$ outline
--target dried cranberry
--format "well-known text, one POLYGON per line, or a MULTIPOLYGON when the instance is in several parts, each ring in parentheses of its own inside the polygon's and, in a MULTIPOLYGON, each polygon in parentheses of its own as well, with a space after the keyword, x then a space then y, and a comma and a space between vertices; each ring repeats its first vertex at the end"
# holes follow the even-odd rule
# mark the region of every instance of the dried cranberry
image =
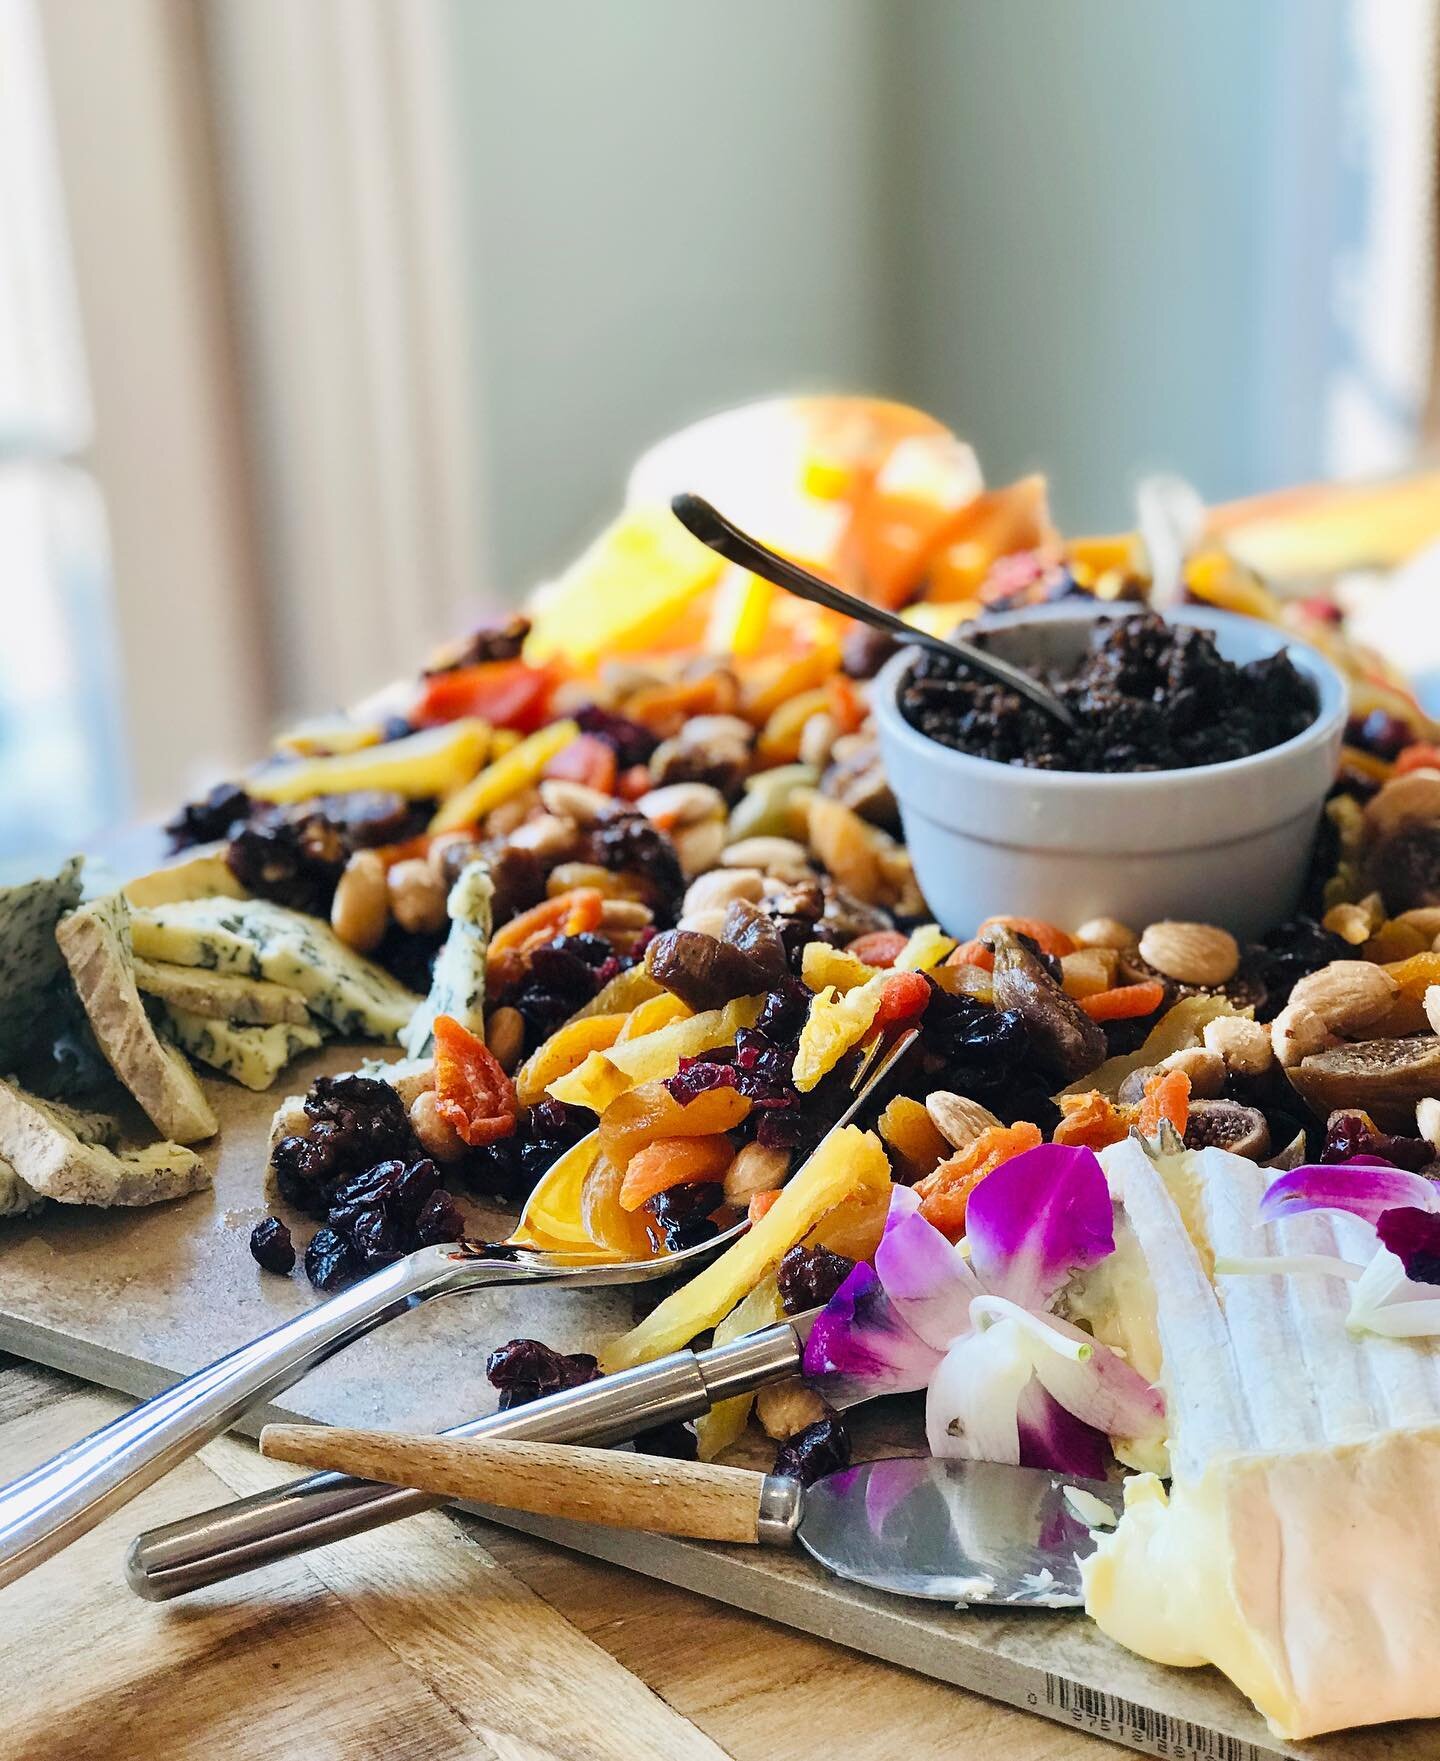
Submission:
POLYGON ((247 819, 254 807, 251 798, 243 788, 231 783, 221 783, 210 790, 201 800, 185 804, 165 826, 172 852, 198 845, 227 838, 233 829, 247 819))
POLYGON ((717 1182, 686 1181, 665 1189, 645 1201, 645 1209, 663 1225, 669 1222, 679 1223, 709 1216, 723 1201, 723 1187, 717 1182))
POLYGON ((809 989, 798 979, 791 977, 766 994, 754 1030, 773 1042, 784 1043, 798 1035, 807 1017, 812 998, 809 989))
POLYGON ((349 1226, 344 1232, 348 1237, 355 1254, 369 1267, 387 1264, 399 1257, 405 1249, 400 1222, 383 1203, 354 1211, 347 1220, 349 1226))
POLYGON ((428 1158, 422 1158, 409 1165, 395 1180, 391 1201, 398 1214, 412 1224, 440 1189, 440 1175, 434 1163, 428 1158))
POLYGON ((465 1218, 452 1195, 443 1189, 432 1192, 423 1204, 414 1223, 414 1237, 419 1245, 426 1246, 457 1241, 464 1237, 466 1230, 465 1218))
POLYGON ((783 1256, 777 1269, 777 1281, 784 1310, 787 1314, 795 1314, 824 1305, 829 1301, 854 1269, 856 1261, 823 1248, 796 1245, 783 1256))
POLYGON ((254 1226, 249 1241, 250 1252, 262 1269, 278 1275, 289 1275, 296 1265, 296 1253, 288 1227, 274 1216, 268 1216, 254 1226))
POLYGON ((1356 1113, 1341 1113, 1333 1116, 1327 1125, 1321 1160, 1327 1163, 1343 1163, 1355 1158, 1377 1159, 1412 1172, 1418 1172, 1436 1159, 1436 1150, 1424 1139, 1388 1134, 1377 1129, 1364 1114, 1356 1113))
POLYGON ((335 1291, 354 1276, 359 1268, 356 1254, 348 1241, 331 1228, 321 1227, 312 1238, 305 1251, 304 1264, 307 1277, 314 1287, 323 1291, 335 1291))
POLYGON ((672 1097, 682 1106, 686 1106, 699 1095, 717 1087, 737 1087, 737 1073, 734 1065, 721 1063, 705 1058, 682 1059, 680 1069, 675 1076, 666 1079, 665 1086, 672 1097))
POLYGON ((429 990, 435 961, 442 939, 438 936, 409 931, 392 921, 371 957, 409 989, 423 995, 429 990))
POLYGON ((719 1232, 719 1225, 707 1216, 683 1219, 659 1218, 661 1231, 668 1251, 677 1253, 716 1238, 719 1232))
POLYGON ((1402 1260, 1407 1276, 1414 1281, 1440 1285, 1440 1215, 1415 1207, 1397 1207, 1381 1214, 1377 1223, 1377 1231, 1383 1246, 1402 1260))
POLYGON ((773 1471, 777 1476, 793 1479, 807 1486, 848 1466, 851 1459, 851 1439, 841 1419, 832 1413, 816 1421, 781 1444, 776 1455, 773 1471))
POLYGON ((487 1378, 500 1392, 499 1408, 505 1410, 549 1394, 590 1382, 599 1375, 598 1360, 588 1353, 561 1354, 536 1339, 517 1338, 496 1349, 487 1358, 485 1369, 487 1378))

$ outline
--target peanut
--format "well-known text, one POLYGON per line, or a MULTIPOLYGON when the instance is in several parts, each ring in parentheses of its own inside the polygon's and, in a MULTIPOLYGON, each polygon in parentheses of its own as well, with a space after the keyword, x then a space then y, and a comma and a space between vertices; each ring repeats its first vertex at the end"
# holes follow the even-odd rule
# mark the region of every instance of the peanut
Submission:
POLYGON ((539 783, 539 797, 549 813, 562 818, 568 818, 582 828, 592 826, 609 813, 614 805, 610 796, 588 786, 568 779, 551 778, 539 783))
POLYGON ((1329 1049, 1338 1043, 1337 1037, 1331 1033, 1323 1018, 1306 1007, 1291 1002, 1276 1016, 1271 1025, 1271 1039, 1274 1056, 1283 1068, 1290 1069, 1301 1063, 1307 1056, 1329 1049))
POLYGON ((1206 1024, 1202 1034, 1204 1047, 1222 1057, 1227 1068, 1239 1075, 1261 1076, 1269 1069, 1274 1057, 1270 1033, 1263 1024, 1246 1017, 1221 1017, 1206 1024))
POLYGON ((580 887, 594 889, 608 899, 638 900, 643 897, 643 884, 637 877, 608 870, 594 864, 582 862, 564 862, 555 867, 547 878, 547 896, 552 898, 580 887))
POLYGON ((808 718, 802 727, 799 745, 799 761, 818 770, 823 768, 827 763, 837 735, 837 725, 833 716, 827 711, 819 711, 808 718))
POLYGON ((782 1149, 768 1147, 752 1142, 738 1152, 724 1176, 724 1195, 726 1203, 742 1209, 756 1193, 773 1190, 783 1185, 789 1170, 789 1153, 782 1149))
POLYGON ((756 1395, 756 1416, 768 1436, 777 1441, 784 1441, 824 1417, 828 1409, 821 1397, 797 1377, 762 1387, 756 1395))
POLYGON ((637 932, 650 926, 653 921, 653 914, 649 907, 638 901, 625 899, 607 898, 601 907, 600 928, 603 932, 628 931, 637 932))
POLYGON ((433 1090, 425 1090, 412 1103, 409 1112, 411 1127, 422 1148, 431 1159, 440 1164, 450 1164, 460 1161, 466 1153, 467 1147, 457 1131, 440 1115, 436 1096, 433 1090))
POLYGON ((578 827, 572 819, 545 812, 519 825, 507 840, 512 847, 530 852, 544 860, 556 862, 574 853, 578 840, 578 827))
POLYGON ((742 840, 726 848, 719 860, 724 868, 747 870, 752 868, 789 884, 813 878, 814 872, 804 847, 794 840, 777 837, 755 837, 742 840))
POLYGON ((1333 962, 1297 982, 1290 995, 1289 1007, 1315 1013, 1330 1032, 1345 1038, 1360 1038, 1387 1015, 1400 989, 1395 979, 1383 968, 1363 960, 1342 960, 1333 962))
POLYGON ((652 790, 639 798, 635 804, 638 810, 654 822, 677 830, 715 820, 724 820, 727 811, 724 796, 711 785, 697 782, 678 782, 652 790))
POLYGON ((488 1049, 507 1074, 511 1074, 519 1064, 523 1048, 525 1032, 525 1022, 519 1011, 509 1006, 500 1006, 492 1011, 486 1020, 485 1041, 488 1049))
POLYGON ((382 940, 389 922, 390 906, 385 866, 380 856, 373 850, 361 850, 350 857, 336 887, 331 909, 331 924, 337 936, 350 947, 361 953, 371 952, 382 940))
POLYGON ((522 794, 500 804, 490 811, 484 819, 483 828, 486 837, 495 838, 507 837, 527 819, 535 806, 537 797, 534 791, 528 790, 522 794))
POLYGON ((1411 823, 1433 821, 1440 817, 1440 773, 1427 769, 1420 769, 1389 779, 1364 809, 1365 833, 1373 841, 1379 841, 1411 823))
POLYGON ((435 934, 445 927, 447 921, 445 888, 425 859, 408 859, 392 865, 387 876, 390 910, 400 927, 412 933, 435 934))
POLYGON ((1422 1138, 1440 1151, 1440 1098, 1426 1097, 1417 1102, 1416 1115, 1417 1131, 1422 1138))
POLYGON ((1097 917, 1086 921, 1074 933, 1074 939, 1081 948, 1094 948, 1124 951, 1136 948, 1139 939, 1136 932, 1120 921, 1112 918, 1097 917))
POLYGON ((1373 893, 1360 902, 1343 902, 1331 907, 1322 918, 1322 926, 1356 948, 1362 946, 1381 928, 1386 918, 1379 893, 1373 893))
POLYGON ((1206 987, 1221 986, 1233 977, 1239 963, 1239 947, 1234 937, 1218 926, 1166 920, 1149 925, 1141 935, 1139 949, 1141 957, 1162 974, 1178 983, 1206 987))

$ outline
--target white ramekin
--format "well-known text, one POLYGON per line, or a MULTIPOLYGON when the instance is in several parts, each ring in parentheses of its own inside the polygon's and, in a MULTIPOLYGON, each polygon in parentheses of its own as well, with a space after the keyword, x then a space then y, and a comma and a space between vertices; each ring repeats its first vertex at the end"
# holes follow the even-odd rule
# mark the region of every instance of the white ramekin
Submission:
MULTIPOLYGON (((1040 771, 969 756, 932 741, 907 723, 898 707, 897 691, 914 658, 913 649, 894 655, 877 677, 872 699, 882 756, 900 811, 919 884, 938 921, 952 935, 967 937, 992 914, 1033 916, 1070 928, 1098 915, 1119 918, 1137 929, 1164 917, 1217 923, 1250 938, 1293 912, 1303 888, 1312 839, 1335 772, 1346 719, 1346 685, 1322 655, 1262 622, 1198 607, 1184 607, 1171 620, 1212 629, 1222 656, 1241 664, 1287 648, 1295 665, 1318 689, 1319 711, 1309 729, 1277 747, 1248 758, 1189 769, 1112 775, 1040 771)), ((1076 653, 1094 616, 1123 615, 1129 607, 1065 603, 986 617, 979 626, 996 633, 993 646, 1011 660, 1042 663, 1076 653)))

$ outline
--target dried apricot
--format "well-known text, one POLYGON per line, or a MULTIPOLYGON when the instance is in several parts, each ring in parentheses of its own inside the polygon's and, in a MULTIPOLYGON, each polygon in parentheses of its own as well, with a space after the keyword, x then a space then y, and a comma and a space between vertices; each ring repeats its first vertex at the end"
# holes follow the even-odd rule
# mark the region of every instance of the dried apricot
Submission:
POLYGON ((663 992, 658 996, 649 998, 631 1010, 619 1034, 615 1043, 624 1043, 689 1017, 692 1012, 679 998, 668 992, 663 992))
POLYGON ((654 1246, 643 1219, 620 1204, 620 1193, 623 1176, 621 1170, 601 1154, 584 1178, 580 1200, 580 1216, 585 1232, 595 1244, 625 1259, 640 1259, 652 1257, 654 1246))
POLYGON ((1112 988, 1078 999, 1078 1005, 1093 1021, 1102 1022, 1136 1018, 1151 1014, 1163 1004, 1166 992, 1164 984, 1157 980, 1112 988))
POLYGON ((519 1114, 515 1088, 483 1040, 448 1015, 440 1015, 434 1020, 436 1101, 439 1114, 471 1147, 480 1147, 513 1134, 519 1114))
POLYGON ((1420 769, 1440 769, 1440 746, 1425 742, 1409 745, 1401 751, 1394 764, 1395 774, 1402 775, 1420 769))
POLYGON ((868 715, 868 707, 852 680, 842 673, 836 673, 828 680, 825 688, 828 700, 827 707, 835 722, 837 731, 840 735, 852 734, 860 729, 868 715))
POLYGON ((751 1103, 731 1086, 705 1090, 683 1106, 661 1082, 640 1084, 613 1100, 601 1116, 599 1135, 602 1153, 621 1170, 627 1169, 630 1159, 647 1144, 659 1138, 682 1138, 711 1136, 734 1128, 748 1116, 751 1103))
POLYGON ((930 1173, 940 1161, 949 1155, 950 1145, 934 1125, 925 1106, 909 1096, 897 1095, 889 1101, 876 1123, 883 1141, 902 1159, 906 1172, 917 1178, 930 1173))
POLYGON ((880 1003, 871 1023, 871 1030, 885 1029, 899 1022, 913 1019, 924 1011, 930 999, 930 987, 923 974, 913 971, 897 971, 885 975, 880 984, 880 1003))
POLYGON ((625 715, 664 738, 674 737, 691 717, 715 714, 733 714, 738 707, 739 691, 736 679, 728 670, 718 669, 696 680, 645 687, 631 695, 625 703, 625 715))
POLYGON ((496 931, 489 944, 488 969, 492 980, 497 986, 512 982, 521 974, 523 955, 563 935, 574 935, 594 930, 599 925, 605 898, 596 888, 577 888, 556 896, 522 913, 496 931))
POLYGON ((893 965, 896 959, 907 945, 907 939, 901 932, 893 930, 876 930, 860 936, 846 945, 844 952, 874 968, 887 968, 893 965))
POLYGON ((748 1220, 752 1226, 761 1219, 781 1196, 782 1188, 771 1188, 752 1194, 748 1206, 748 1220))
POLYGON ((517 1098, 523 1106, 534 1106, 543 1100, 550 1083, 578 1067, 591 1051, 604 1050, 613 1044, 631 1017, 622 1012, 589 1016, 567 1023, 543 1041, 518 1070, 514 1079, 517 1098))
POLYGON ((958 946, 947 958, 944 964, 949 967, 974 966, 991 973, 994 967, 994 952, 981 939, 975 938, 958 946))
POLYGON ((1145 1082, 1143 1099, 1136 1116, 1136 1128, 1149 1139, 1158 1135, 1162 1121, 1168 1121, 1182 1139, 1188 1122, 1190 1087, 1190 1078, 1182 1070, 1170 1070, 1157 1073, 1145 1082))
POLYGON ((969 1195, 987 1175, 1004 1162, 1039 1145, 1044 1140, 1038 1127, 1026 1121, 1010 1126, 992 1127, 981 1133, 974 1143, 942 1163, 914 1188, 921 1200, 920 1213, 953 1242, 963 1236, 969 1195))
POLYGON ((728 1138, 720 1136, 656 1138, 634 1153, 628 1161, 619 1191, 619 1204, 627 1211, 636 1211, 649 1198, 676 1185, 720 1180, 736 1153, 728 1138))
POLYGON ((1118 1109, 1108 1098, 1097 1091, 1093 1090, 1082 1094, 1060 1096, 1058 1102, 1063 1118, 1052 1134, 1052 1141, 1057 1144, 1089 1148, 1097 1151, 1122 1140, 1129 1132, 1129 1110, 1118 1109))
POLYGON ((547 777, 577 782, 605 794, 614 793, 618 770, 615 750, 611 744, 595 735, 583 732, 547 762, 543 774, 547 777))

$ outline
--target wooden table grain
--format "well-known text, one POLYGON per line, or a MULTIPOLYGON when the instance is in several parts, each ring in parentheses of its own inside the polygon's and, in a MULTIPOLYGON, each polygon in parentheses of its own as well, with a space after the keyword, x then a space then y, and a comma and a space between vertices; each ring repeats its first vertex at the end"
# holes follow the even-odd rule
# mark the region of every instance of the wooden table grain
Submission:
MULTIPOLYGON (((260 1459, 250 1442, 223 1437, 58 1557, 0 1592, 0 1756, 6 1761, 392 1761, 820 1761, 942 1761, 1103 1761, 1113 1746, 620 1569, 467 1517, 432 1512, 164 1606, 136 1600, 121 1580, 122 1552, 134 1532, 283 1480, 291 1471, 260 1459)), ((113 1416, 126 1402, 59 1374, 0 1356, 0 1480, 10 1479, 113 1416)))

